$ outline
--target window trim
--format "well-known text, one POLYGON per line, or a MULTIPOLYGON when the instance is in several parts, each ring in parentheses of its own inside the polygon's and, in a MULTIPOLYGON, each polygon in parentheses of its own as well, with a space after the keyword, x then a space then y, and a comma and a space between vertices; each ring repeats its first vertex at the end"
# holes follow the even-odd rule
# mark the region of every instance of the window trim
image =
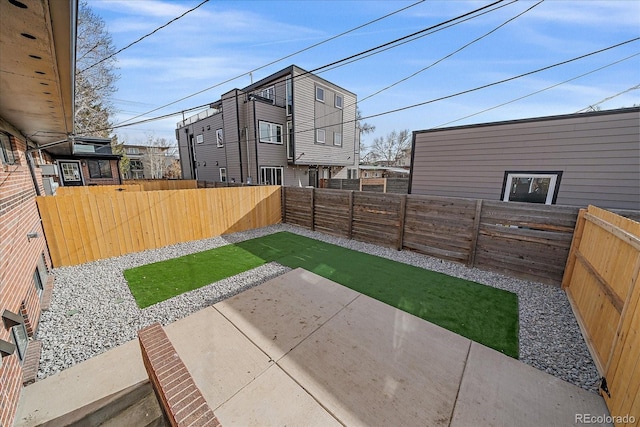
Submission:
POLYGON ((326 142, 326 131, 323 129, 316 129, 316 143, 319 144, 325 144, 326 142), (322 135, 322 139, 321 140, 320 135, 322 135))
POLYGON ((336 93, 335 96, 334 102, 334 106, 339 109, 343 109, 344 103, 344 96, 340 94, 336 93), (338 105, 338 99, 340 99, 340 105, 338 105))
MULTIPOLYGON (((512 170, 510 171, 505 171, 503 181, 501 196, 501 201, 509 202, 511 192, 510 191, 513 180, 513 178, 549 178, 551 179, 548 192, 544 204, 549 205, 556 203, 563 171, 524 171, 512 170)), ((521 202, 524 203, 534 203, 532 202, 521 202)))
POLYGON ((262 143, 276 144, 280 145, 284 144, 283 127, 281 124, 260 120, 259 119, 258 126, 259 142, 262 143), (263 124, 268 125, 269 129, 269 139, 267 140, 262 138, 262 134, 261 129, 263 124), (273 132, 272 127, 275 126, 276 132, 276 141, 272 140, 273 136, 273 132), (280 141, 277 140, 278 134, 277 129, 279 128, 280 141))
POLYGON ((110 160, 100 159, 86 159, 86 166, 89 173, 89 178, 94 179, 113 179, 113 173, 110 160), (95 162, 98 166, 99 176, 94 176, 90 167, 91 162, 95 162), (109 176, 103 176, 103 171, 100 162, 106 162, 109 170, 109 176))
POLYGON ((316 101, 324 103, 325 101, 325 90, 323 87, 317 86, 316 85, 315 92, 315 97, 316 101), (319 93, 323 94, 321 95, 323 96, 319 97, 319 93))
POLYGON ((204 143, 204 138, 203 134, 199 134, 197 135, 196 136, 196 144, 200 144, 204 143))
POLYGON ((5 132, 0 132, 0 163, 5 164, 12 165, 16 164, 15 147, 11 135, 5 132), (2 136, 6 137, 6 147, 4 140, 2 136))
POLYGON ((334 136, 333 141, 333 145, 335 146, 342 147, 342 133, 338 132, 334 132, 333 135, 334 136), (339 144, 336 140, 339 135, 339 144))
POLYGON ((224 147, 224 142, 223 129, 221 128, 217 129, 216 130, 216 145, 219 149, 220 148, 224 147))
POLYGON ((29 342, 28 335, 24 322, 21 322, 11 328, 11 336, 14 343, 16 347, 16 353, 21 364, 25 359, 29 342), (21 329, 24 334, 24 340, 19 340, 18 337, 17 329, 21 329), (21 345, 24 344, 24 346, 21 345))
POLYGON ((38 294, 39 298, 41 298, 44 291, 44 285, 42 275, 40 271, 40 268, 37 266, 34 271, 33 278, 33 282, 36 290, 38 294))
POLYGON ((260 90, 259 95, 262 98, 271 100, 275 105, 275 97, 276 99, 275 92, 275 85, 272 85, 267 87, 260 90), (265 96, 265 94, 267 95, 271 94, 271 96, 265 96))
POLYGON ((293 103, 293 95, 292 80, 290 76, 287 76, 285 80, 285 93, 286 113, 287 117, 292 115, 293 103))
POLYGON ((284 167, 280 166, 260 166, 260 175, 259 177, 261 186, 262 185, 284 185, 284 167), (272 184, 266 184, 264 178, 263 180, 264 172, 268 169, 269 169, 273 171, 278 170, 280 171, 280 178, 281 182, 279 184, 275 184, 271 183, 272 184))
POLYGON ((220 167, 219 170, 220 182, 227 182, 227 168, 225 167, 220 167), (224 170, 224 175, 223 173, 224 170))
POLYGON ((293 125, 291 120, 290 120, 286 122, 286 133, 285 137, 286 141, 286 151, 287 159, 289 160, 293 160, 294 154, 294 148, 293 144, 294 140, 293 129, 293 125))

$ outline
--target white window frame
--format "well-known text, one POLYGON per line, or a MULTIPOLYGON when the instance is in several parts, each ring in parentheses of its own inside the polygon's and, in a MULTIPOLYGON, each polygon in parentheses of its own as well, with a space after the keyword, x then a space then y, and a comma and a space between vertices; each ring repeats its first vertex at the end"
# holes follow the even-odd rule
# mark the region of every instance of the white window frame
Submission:
POLYGON ((286 105, 286 113, 287 117, 292 115, 293 100, 292 95, 293 97, 292 88, 292 81, 291 77, 287 76, 285 82, 285 97, 286 97, 285 101, 286 105))
POLYGON ((546 206, 553 204, 555 200, 558 181, 561 177, 561 173, 555 172, 548 173, 540 172, 541 173, 533 172, 530 173, 526 172, 507 171, 504 184, 502 201, 506 202, 510 201, 511 191, 510 192, 514 178, 532 178, 531 185, 533 185, 533 180, 537 178, 544 178, 542 179, 550 178, 549 187, 545 201, 546 206))
POLYGON ((127 147, 126 149, 126 153, 127 155, 131 154, 132 155, 136 155, 140 154, 139 152, 139 148, 135 147, 127 147))
POLYGON ((316 86, 315 91, 315 97, 316 101, 323 102, 324 104, 325 100, 325 89, 319 86, 316 86))
POLYGON ((196 144, 200 144, 204 143, 204 138, 203 134, 199 134, 197 135, 196 136, 196 144))
POLYGON ((226 167, 220 167, 219 169, 220 181, 223 182, 227 182, 227 172, 226 167))
POLYGON ((343 108, 344 103, 344 99, 343 95, 337 94, 335 96, 335 107, 341 109, 343 108), (341 101, 338 101, 339 100, 341 101))
POLYGON ((321 144, 325 144, 326 140, 326 131, 323 129, 317 129, 316 132, 316 143, 321 144))
POLYGON ((284 185, 284 168, 275 166, 260 166, 260 184, 265 185, 284 185), (276 170, 280 172, 280 183, 272 183, 266 184, 264 177, 268 169, 271 174, 272 174, 272 177, 275 177, 277 182, 276 170))
POLYGON ((338 132, 334 132, 333 145, 336 146, 342 146, 342 133, 338 132))
POLYGON ((216 144, 218 148, 220 148, 224 146, 224 144, 223 129, 221 128, 216 130, 216 144))
POLYGON ((283 126, 280 124, 264 121, 259 121, 259 127, 258 131, 259 135, 259 141, 262 143, 266 143, 277 144, 282 145, 284 140, 283 131, 283 126), (262 133, 263 126, 266 126, 268 137, 270 139, 263 139, 263 131, 262 133), (278 142, 278 128, 279 130, 280 139, 278 142))
POLYGON ((286 143, 286 149, 287 159, 292 160, 293 158, 293 143, 292 139, 293 135, 292 130, 292 121, 287 121, 286 124, 286 137, 285 135, 286 143))

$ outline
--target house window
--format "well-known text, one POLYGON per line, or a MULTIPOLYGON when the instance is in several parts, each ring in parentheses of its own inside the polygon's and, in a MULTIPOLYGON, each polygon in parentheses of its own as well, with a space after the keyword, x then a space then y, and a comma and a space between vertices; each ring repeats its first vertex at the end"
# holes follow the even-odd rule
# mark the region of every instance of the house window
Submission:
POLYGON ((287 159, 292 160, 293 158, 294 153, 293 136, 293 131, 292 124, 291 120, 286 122, 287 138, 287 159))
POLYGON ((341 109, 343 108, 343 96, 341 95, 336 94, 335 99, 335 107, 341 109))
POLYGON ((283 143, 283 129, 282 125, 263 121, 259 121, 259 126, 260 142, 268 143, 281 144, 283 143))
POLYGON ((36 268, 33 275, 33 282, 39 297, 41 297, 44 289, 44 284, 43 286, 42 278, 40 272, 38 268, 36 268))
POLYGON ((555 204, 562 174, 561 171, 543 172, 532 172, 506 171, 504 177, 502 193, 502 201, 522 202, 546 204, 555 204))
POLYGON ((226 168, 223 168, 223 167, 219 169, 220 177, 220 181, 223 182, 227 182, 227 173, 226 168))
POLYGON ((356 169, 348 169, 347 172, 347 179, 355 179, 359 178, 357 176, 358 170, 356 169))
POLYGON ((222 147, 224 146, 223 133, 223 129, 217 129, 216 132, 216 141, 217 147, 222 147))
POLYGON ((268 185, 282 185, 282 181, 283 169, 282 167, 260 167, 261 179, 261 184, 268 185))
POLYGON ((320 87, 316 87, 316 99, 317 101, 324 102, 325 98, 325 93, 324 89, 320 87))
POLYGON ((111 165, 109 160, 87 160, 87 165, 89 170, 89 174, 91 178, 97 178, 95 179, 106 178, 113 178, 112 174, 111 165))
POLYGON ((23 323, 19 323, 11 328, 12 337, 17 349, 17 353, 20 361, 23 361, 25 357, 28 344, 28 337, 26 329, 23 323))
POLYGON ((292 82, 291 77, 287 77, 285 82, 286 98, 286 115, 288 116, 292 114, 292 106, 293 102, 292 93, 292 82))
POLYGON ((342 134, 337 132, 335 133, 334 134, 334 138, 333 142, 334 146, 342 146, 342 134))
POLYGON ((133 159, 131 160, 130 161, 130 167, 131 171, 143 170, 143 164, 141 160, 133 159))
POLYGON ((196 136, 196 142, 197 144, 201 144, 205 141, 204 140, 203 134, 200 134, 196 136))
POLYGON ((325 130, 323 129, 317 129, 316 132, 316 143, 319 143, 324 144, 325 142, 325 130))
POLYGON ((275 88, 274 86, 270 86, 270 87, 262 89, 259 95, 260 96, 264 98, 269 99, 273 102, 275 101, 275 88))
POLYGON ((138 155, 139 153, 139 149, 136 147, 128 147, 126 150, 126 154, 134 155, 138 155))
POLYGON ((7 164, 15 164, 14 148, 11 139, 6 133, 0 132, 0 162, 7 164))

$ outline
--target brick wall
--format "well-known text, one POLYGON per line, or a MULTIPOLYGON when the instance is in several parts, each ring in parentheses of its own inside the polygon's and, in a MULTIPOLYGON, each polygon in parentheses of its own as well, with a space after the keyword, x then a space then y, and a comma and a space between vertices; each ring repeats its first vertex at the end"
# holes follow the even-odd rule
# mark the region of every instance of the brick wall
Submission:
MULTIPOLYGON (((27 163, 25 152, 27 148, 24 139, 11 137, 16 160, 14 165, 0 164, 0 313, 6 309, 24 316, 28 331, 31 335, 36 331, 40 315, 40 299, 33 283, 33 274, 44 252, 46 261, 50 266, 50 260, 39 215, 34 198, 36 194, 34 184, 27 163), (31 232, 37 232, 39 237, 29 240, 26 235, 31 232)), ((13 355, 3 358, 0 370, 0 426, 12 426, 23 380, 22 366, 15 351, 13 355)), ((10 331, 0 321, 0 339, 13 342, 10 331)), ((19 135, 16 131, 0 121, 0 130, 13 135, 19 135)), ((40 170, 36 167, 36 175, 39 186, 42 190, 42 178, 40 170)))
POLYGON ((161 406, 171 426, 192 427, 221 427, 219 422, 205 400, 163 329, 159 322, 139 331, 139 340, 144 364, 161 406))
POLYGON ((112 174, 112 178, 91 178, 90 175, 86 160, 81 161, 81 166, 83 177, 85 181, 85 185, 118 185, 122 184, 121 180, 119 179, 118 162, 117 160, 109 160, 112 174))

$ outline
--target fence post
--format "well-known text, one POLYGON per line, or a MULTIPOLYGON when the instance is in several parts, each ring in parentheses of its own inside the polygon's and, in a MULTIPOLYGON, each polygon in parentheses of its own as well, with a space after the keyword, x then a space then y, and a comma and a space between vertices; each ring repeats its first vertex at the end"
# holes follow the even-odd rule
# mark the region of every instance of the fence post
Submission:
POLYGON ((476 200, 476 207, 474 220, 471 238, 471 244, 467 266, 470 267, 474 267, 475 263, 475 258, 478 238, 480 225, 480 221, 482 210, 482 199, 476 200))
POLYGON ((387 193, 387 178, 383 178, 383 193, 387 193))
POLYGON ((310 204, 310 213, 311 223, 310 228, 313 232, 315 229, 315 212, 314 214, 315 206, 314 207, 315 199, 315 188, 311 188, 310 191, 311 191, 310 204))
POLYGON ((407 197, 406 195, 402 195, 400 200, 399 223, 397 250, 402 250, 403 246, 404 229, 406 213, 406 209, 407 197))
POLYGON ((354 210, 354 191, 350 189, 349 194, 349 202, 348 200, 349 208, 349 212, 348 231, 348 239, 352 239, 353 216, 354 210))
POLYGON ((565 268, 561 285, 561 289, 565 289, 570 285, 577 256, 576 254, 579 248, 583 233, 586 220, 585 215, 587 211, 586 209, 580 209, 578 214, 571 245, 565 268))
POLYGON ((284 223, 288 222, 286 220, 286 187, 282 186, 281 187, 281 203, 282 209, 281 214, 282 222, 284 223))

